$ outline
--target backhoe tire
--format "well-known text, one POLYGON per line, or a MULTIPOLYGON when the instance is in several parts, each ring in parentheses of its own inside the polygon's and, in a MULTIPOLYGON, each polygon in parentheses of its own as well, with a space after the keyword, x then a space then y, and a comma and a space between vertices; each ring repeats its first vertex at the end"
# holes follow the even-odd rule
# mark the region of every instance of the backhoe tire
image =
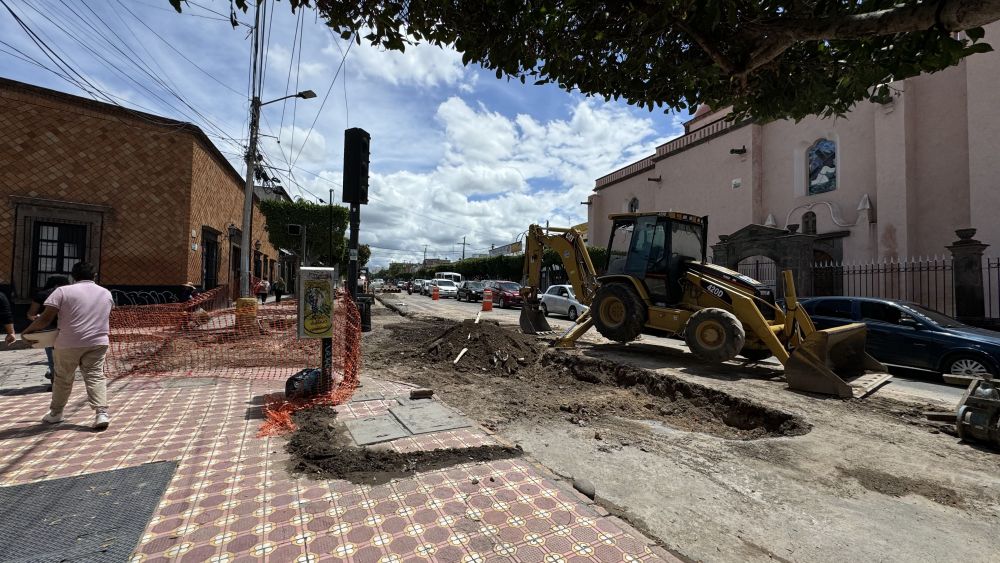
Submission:
POLYGON ((647 308, 637 293, 630 287, 621 283, 612 283, 600 287, 597 291, 591 309, 591 314, 598 332, 604 337, 617 342, 626 343, 635 340, 641 333, 646 323, 648 313, 647 308))
POLYGON ((688 346, 695 355, 707 361, 722 362, 735 358, 742 350, 745 343, 745 332, 741 322, 731 313, 721 308, 705 308, 694 313, 690 318, 685 329, 685 338, 688 346))
POLYGON ((764 349, 744 348, 739 354, 741 357, 754 362, 758 362, 768 358, 773 355, 770 350, 764 349))

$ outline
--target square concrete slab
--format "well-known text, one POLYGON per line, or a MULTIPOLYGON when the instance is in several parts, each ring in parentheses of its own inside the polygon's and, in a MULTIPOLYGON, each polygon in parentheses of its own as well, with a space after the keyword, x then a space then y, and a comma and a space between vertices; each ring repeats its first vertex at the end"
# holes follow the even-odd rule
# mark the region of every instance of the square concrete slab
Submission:
POLYGON ((358 393, 354 393, 351 398, 350 402, 360 402, 376 400, 384 400, 384 394, 380 392, 376 391, 368 391, 366 392, 358 393))
POLYGON ((396 417, 405 428, 414 434, 423 434, 472 426, 471 422, 452 409, 437 401, 426 401, 421 404, 403 405, 389 409, 391 414, 396 417))
POLYGON ((386 414, 375 416, 346 420, 345 424, 355 443, 360 446, 389 441, 409 436, 410 434, 392 415, 386 414))
POLYGON ((430 398, 412 399, 404 395, 395 397, 396 402, 400 405, 405 406, 421 404, 426 404, 430 403, 434 400, 430 398))

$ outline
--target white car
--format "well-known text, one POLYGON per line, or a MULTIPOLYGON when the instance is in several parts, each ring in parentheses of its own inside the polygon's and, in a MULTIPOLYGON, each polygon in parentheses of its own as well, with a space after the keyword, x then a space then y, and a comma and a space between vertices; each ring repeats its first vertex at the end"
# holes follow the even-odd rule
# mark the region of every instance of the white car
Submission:
POLYGON ((576 298, 573 289, 571 285, 555 285, 549 287, 547 291, 540 296, 540 308, 543 314, 547 316, 551 313, 556 314, 565 315, 571 320, 576 320, 578 316, 587 311, 590 308, 580 303, 576 298))
POLYGON ((433 288, 435 285, 438 289, 439 298, 444 298, 448 297, 453 298, 457 298, 457 285, 452 280, 446 279, 434 279, 430 281, 431 286, 427 294, 432 296, 433 288))

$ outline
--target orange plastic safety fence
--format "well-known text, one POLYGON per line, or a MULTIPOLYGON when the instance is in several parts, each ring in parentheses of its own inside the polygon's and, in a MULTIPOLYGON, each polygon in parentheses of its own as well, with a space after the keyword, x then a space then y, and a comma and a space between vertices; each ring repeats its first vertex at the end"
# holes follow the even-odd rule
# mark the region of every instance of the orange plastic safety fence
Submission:
MULTIPOLYGON (((321 367, 320 340, 297 338, 297 301, 291 300, 257 306, 256 316, 237 315, 236 308, 229 305, 227 288, 223 286, 201 294, 183 303, 120 306, 113 309, 110 320, 111 340, 106 365, 107 375, 112 378, 147 376, 210 377, 235 379, 283 381, 303 369, 321 367)), ((271 434, 291 427, 291 413, 309 404, 337 404, 347 400, 357 386, 360 367, 360 315, 352 299, 339 295, 335 312, 332 364, 333 384, 330 392, 307 402, 288 402, 270 397, 265 408, 268 417, 261 433, 271 434)))
POLYGON ((349 296, 341 295, 338 299, 334 314, 334 334, 338 336, 333 339, 331 372, 333 379, 328 392, 306 399, 288 399, 282 394, 272 394, 265 399, 264 412, 266 419, 259 432, 259 436, 274 435, 294 430, 292 415, 298 410, 317 405, 326 405, 333 406, 347 402, 359 385, 361 353, 361 318, 357 306, 349 296))

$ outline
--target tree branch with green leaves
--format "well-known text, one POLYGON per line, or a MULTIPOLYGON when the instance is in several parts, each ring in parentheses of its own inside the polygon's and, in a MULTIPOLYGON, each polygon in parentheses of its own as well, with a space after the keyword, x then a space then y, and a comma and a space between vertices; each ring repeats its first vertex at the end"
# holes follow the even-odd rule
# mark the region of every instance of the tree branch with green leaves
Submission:
MULTIPOLYGON (((735 118, 771 119, 843 114, 861 100, 883 101, 890 82, 951 67, 970 55, 990 51, 982 27, 1000 19, 1000 0, 545 0, 289 0, 292 10, 313 7, 340 36, 398 51, 420 41, 453 48, 462 53, 464 64, 477 63, 501 76, 538 83, 555 83, 567 90, 624 101, 640 107, 691 110, 703 103, 717 108, 733 106, 735 118)), ((238 9, 248 10, 251 0, 231 0, 238 9)), ((169 0, 180 11, 184 0, 169 0)))

